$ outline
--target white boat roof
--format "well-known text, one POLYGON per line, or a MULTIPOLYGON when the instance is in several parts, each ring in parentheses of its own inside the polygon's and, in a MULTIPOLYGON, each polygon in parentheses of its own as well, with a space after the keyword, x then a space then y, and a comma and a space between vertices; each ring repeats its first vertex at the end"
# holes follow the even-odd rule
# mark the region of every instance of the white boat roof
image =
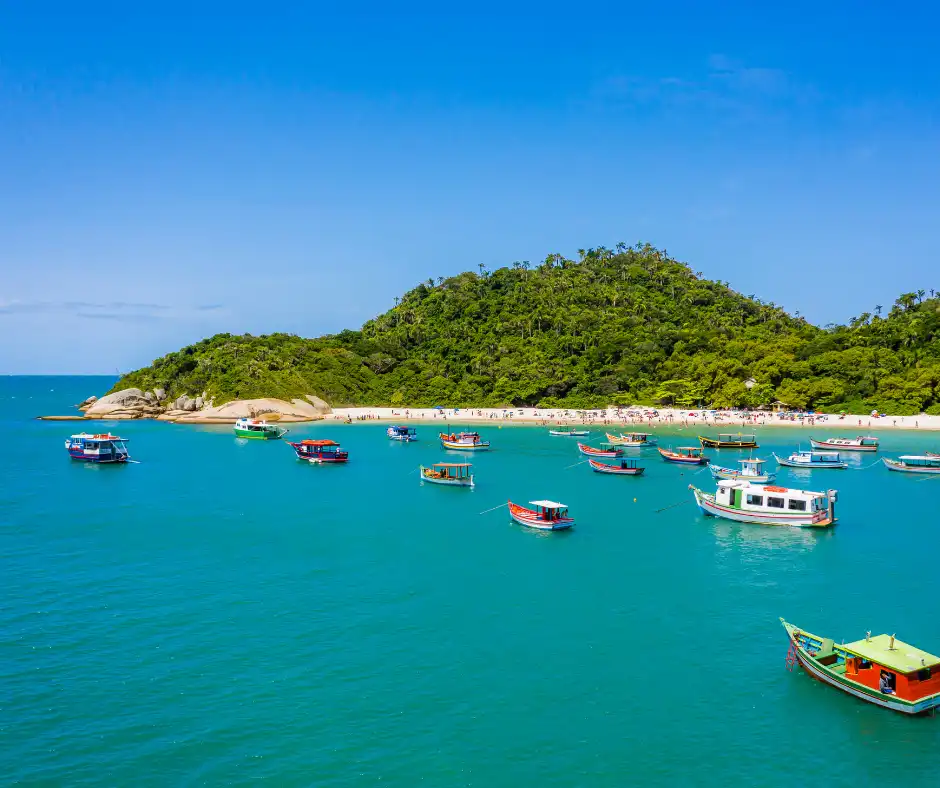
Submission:
POLYGON ((758 488, 763 491, 765 490, 771 493, 775 492, 792 495, 795 494, 817 497, 822 497, 827 495, 827 493, 791 488, 786 488, 762 482, 755 482, 745 479, 731 479, 718 481, 718 487, 746 489, 747 488, 758 488))
POLYGON ((530 505, 536 506, 544 508, 551 509, 566 508, 566 505, 561 503, 548 500, 537 500, 533 501, 529 501, 530 505))
POLYGON ((914 460, 921 461, 926 461, 934 463, 940 464, 940 457, 927 456, 913 455, 902 455, 897 459, 904 461, 914 460))

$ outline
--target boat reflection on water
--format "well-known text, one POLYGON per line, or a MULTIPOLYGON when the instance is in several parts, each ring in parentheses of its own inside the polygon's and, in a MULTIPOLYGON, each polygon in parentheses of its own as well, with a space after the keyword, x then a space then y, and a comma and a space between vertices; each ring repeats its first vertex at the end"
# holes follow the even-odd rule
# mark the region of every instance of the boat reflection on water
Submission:
POLYGON ((711 518, 703 518, 703 521, 709 523, 713 534, 720 545, 729 548, 737 546, 758 547, 776 550, 795 548, 802 550, 812 549, 819 541, 833 537, 835 532, 832 528, 817 528, 783 527, 770 528, 754 524, 740 524, 725 520, 715 520, 711 518))

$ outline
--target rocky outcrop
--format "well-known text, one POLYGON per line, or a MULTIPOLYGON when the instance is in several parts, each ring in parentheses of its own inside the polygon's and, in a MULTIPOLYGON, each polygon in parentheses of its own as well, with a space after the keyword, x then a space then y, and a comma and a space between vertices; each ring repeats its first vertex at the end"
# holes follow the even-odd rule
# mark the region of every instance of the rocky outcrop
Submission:
POLYGON ((129 419, 156 416, 163 410, 153 400, 153 395, 148 399, 142 390, 135 388, 129 388, 102 397, 93 402, 85 411, 85 418, 129 419))
POLYGON ((322 415, 312 403, 297 398, 289 402, 273 398, 232 401, 217 407, 207 407, 193 413, 185 412, 174 420, 180 423, 233 423, 239 418, 264 418, 286 422, 311 421, 321 419, 322 415))
POLYGON ((92 395, 84 400, 77 406, 79 410, 86 410, 92 406, 98 399, 98 396, 92 395))
POLYGON ((318 413, 322 415, 328 414, 332 412, 332 407, 325 401, 313 395, 306 395, 306 399, 312 404, 316 411, 318 413))

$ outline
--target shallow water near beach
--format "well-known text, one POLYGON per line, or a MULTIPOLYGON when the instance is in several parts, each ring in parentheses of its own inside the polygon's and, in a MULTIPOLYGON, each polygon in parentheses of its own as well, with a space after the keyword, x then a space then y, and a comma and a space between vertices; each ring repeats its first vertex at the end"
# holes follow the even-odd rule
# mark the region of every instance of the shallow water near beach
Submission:
MULTIPOLYGON (((111 383, 103 378, 0 378, 0 418, 7 447, 0 458, 0 542, 3 558, 3 614, 0 618, 0 771, 6 784, 159 785, 225 784, 445 786, 743 784, 788 786, 808 780, 835 785, 935 785, 940 719, 903 717, 860 702, 784 667, 787 645, 778 617, 841 641, 885 631, 934 653, 940 652, 938 478, 890 473, 870 455, 855 455, 848 471, 781 471, 778 484, 839 491, 838 527, 820 532, 741 525, 702 517, 691 503, 690 482, 712 490, 710 474, 663 463, 653 449, 631 450, 648 468, 640 479, 591 474, 571 439, 550 437, 544 428, 481 425, 495 450, 474 455, 475 491, 419 484, 416 466, 459 457, 439 449, 434 424, 418 425, 420 443, 391 443, 378 423, 293 425, 289 437, 333 437, 351 452, 348 467, 318 467, 298 462, 285 442, 237 441, 229 427, 187 427, 151 422, 95 423, 127 437, 135 465, 97 468, 68 460, 62 440, 87 424, 32 421, 34 415, 59 412, 111 383), (578 523, 571 533, 539 534, 509 523, 504 501, 551 497, 566 503, 578 523)), ((940 449, 940 433, 880 432, 883 457, 940 449)), ((760 457, 808 445, 808 430, 759 428, 760 457)), ((655 428, 662 445, 693 443, 699 429, 655 428)), ((855 436, 857 429, 814 428, 814 434, 855 436)), ((709 452, 728 466, 744 453, 709 452)))

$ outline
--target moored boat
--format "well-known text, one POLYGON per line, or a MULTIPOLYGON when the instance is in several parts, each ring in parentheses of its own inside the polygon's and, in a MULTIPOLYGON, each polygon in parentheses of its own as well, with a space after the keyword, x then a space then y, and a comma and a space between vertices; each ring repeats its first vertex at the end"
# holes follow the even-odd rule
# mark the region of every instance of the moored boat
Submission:
POLYGON ((521 506, 509 500, 508 505, 510 515, 513 520, 525 526, 541 530, 564 530, 573 526, 574 520, 568 516, 567 505, 549 500, 538 500, 529 502, 532 509, 521 506))
POLYGON ((599 448, 595 448, 579 442, 577 444, 580 454, 591 457, 616 458, 623 455, 623 450, 608 443, 601 443, 599 448))
POLYGON ((617 436, 610 433, 605 433, 609 443, 627 448, 651 446, 655 446, 657 442, 655 438, 646 433, 621 433, 617 436))
POLYGON ((752 448, 758 448, 755 435, 738 433, 734 434, 729 433, 725 434, 719 433, 717 439, 704 436, 698 436, 700 443, 703 448, 729 448, 733 449, 752 448))
POLYGON ((65 440, 65 447, 72 459, 101 464, 122 463, 129 461, 129 455, 126 445, 127 439, 108 433, 97 434, 80 433, 71 436, 65 440))
POLYGON ((260 439, 279 439, 289 431, 287 429, 274 424, 270 424, 266 421, 261 419, 239 418, 234 425, 234 431, 236 436, 241 438, 260 439))
POLYGON ((764 483, 773 481, 777 475, 773 472, 768 472, 764 470, 765 460, 756 458, 738 460, 742 468, 738 469, 724 467, 713 464, 709 465, 712 476, 717 479, 742 479, 757 483, 764 483))
POLYGON ((814 469, 828 468, 835 469, 844 469, 848 468, 848 463, 842 460, 838 452, 832 451, 807 451, 799 450, 785 459, 773 454, 774 458, 778 465, 788 467, 814 469))
POLYGON ((583 437, 591 434, 586 430, 576 430, 571 427, 557 427, 549 430, 549 435, 555 436, 574 437, 583 437))
POLYGON ((832 438, 821 441, 810 438, 810 442, 813 449, 831 449, 841 451, 866 452, 877 452, 879 447, 879 438, 868 436, 861 436, 854 439, 842 438, 832 438))
POLYGON ((288 442, 295 452, 298 459, 305 460, 313 464, 333 464, 346 463, 348 459, 348 452, 341 449, 339 444, 331 440, 318 440, 307 439, 297 442, 288 442))
POLYGON ((474 478, 471 472, 472 465, 467 463, 436 463, 429 467, 419 466, 419 472, 421 481, 455 487, 474 487, 474 478))
POLYGON ((644 472, 645 468, 637 465, 637 461, 632 459, 621 459, 618 464, 614 464, 602 463, 593 459, 589 459, 588 462, 593 471, 606 474, 639 476, 644 472))
POLYGON ((695 465, 704 465, 710 462, 709 458, 704 456, 700 447, 681 447, 674 449, 668 449, 658 448, 658 451, 665 461, 672 463, 695 465))
POLYGON ((881 458, 888 470, 901 472, 927 474, 940 474, 940 456, 927 454, 923 456, 907 455, 900 456, 896 461, 888 458, 881 458))
POLYGON ((439 433, 439 438, 443 447, 445 448, 464 451, 470 451, 487 450, 491 447, 489 441, 483 441, 477 432, 446 433, 439 433))
POLYGON ((741 522, 775 526, 816 527, 828 527, 835 523, 835 503, 837 499, 837 491, 817 492, 756 484, 742 479, 718 481, 716 493, 707 493, 689 484, 697 504, 704 514, 741 522))
POLYGON ((399 426, 389 426, 386 431, 388 438, 403 442, 412 442, 417 440, 416 429, 405 425, 401 425, 399 426))
POLYGON ((795 661, 814 678, 867 702, 902 713, 913 715, 930 712, 940 706, 940 658, 901 641, 894 636, 885 634, 873 636, 869 632, 864 639, 846 644, 836 644, 834 639, 818 636, 800 629, 781 618, 791 646, 787 661, 789 667, 795 661))

